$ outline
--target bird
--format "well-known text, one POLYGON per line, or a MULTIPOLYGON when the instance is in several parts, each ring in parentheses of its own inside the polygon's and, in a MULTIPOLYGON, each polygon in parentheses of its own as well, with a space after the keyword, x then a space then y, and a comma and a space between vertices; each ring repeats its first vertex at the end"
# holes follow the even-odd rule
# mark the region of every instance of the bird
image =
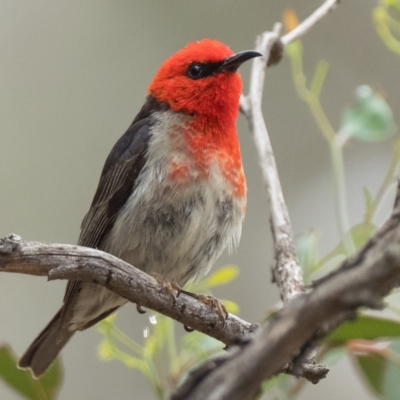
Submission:
MULTIPOLYGON (((198 279, 206 274, 226 247, 232 248, 238 244, 246 209, 246 184, 236 124, 242 87, 242 81, 238 69, 242 63, 263 54, 252 50, 235 53, 226 45, 216 40, 206 38, 186 45, 162 63, 149 86, 145 103, 127 130, 113 147, 105 162, 92 203, 82 222, 78 244, 107 252, 150 274, 155 274, 182 287, 189 281, 198 279)), ((30 369, 34 377, 40 377, 45 372, 75 332, 85 330, 113 313, 128 301, 98 284, 72 280, 67 283, 62 307, 37 337, 19 360, 19 368, 30 369)))

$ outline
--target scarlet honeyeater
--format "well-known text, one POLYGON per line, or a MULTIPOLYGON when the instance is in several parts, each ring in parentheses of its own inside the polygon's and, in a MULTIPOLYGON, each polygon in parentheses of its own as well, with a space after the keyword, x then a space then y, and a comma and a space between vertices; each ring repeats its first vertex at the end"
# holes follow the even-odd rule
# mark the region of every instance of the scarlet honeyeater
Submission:
MULTIPOLYGON (((182 286, 188 281, 206 274, 226 246, 239 243, 246 204, 246 187, 236 126, 242 83, 237 70, 242 63, 261 54, 252 50, 235 54, 225 45, 215 40, 205 39, 187 45, 163 63, 149 86, 146 102, 126 132, 117 142, 106 160, 92 204, 82 223, 78 245, 96 248, 106 251, 149 273, 155 273, 182 286)), ((109 315, 126 303, 125 299, 98 285, 69 280, 61 309, 33 342, 18 363, 21 368, 30 368, 36 377, 43 373, 75 332, 88 328, 109 315)))

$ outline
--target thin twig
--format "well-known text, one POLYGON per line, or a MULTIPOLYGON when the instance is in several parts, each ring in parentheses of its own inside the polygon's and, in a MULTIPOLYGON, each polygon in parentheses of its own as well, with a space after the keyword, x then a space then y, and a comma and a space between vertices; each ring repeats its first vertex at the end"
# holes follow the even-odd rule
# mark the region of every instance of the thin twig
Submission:
POLYGON ((285 35, 281 39, 285 46, 291 42, 300 38, 306 33, 323 18, 336 7, 337 7, 342 0, 327 0, 306 19, 294 29, 285 35))
POLYGON ((284 199, 272 147, 261 108, 266 66, 269 62, 271 50, 276 43, 284 46, 303 35, 339 3, 339 0, 327 0, 311 15, 293 30, 279 39, 281 24, 275 24, 273 32, 265 32, 257 38, 256 49, 262 53, 265 57, 254 59, 251 76, 250 88, 248 96, 242 96, 240 103, 241 110, 246 116, 254 139, 265 184, 267 189, 271 219, 271 228, 274 242, 275 262, 272 268, 273 279, 277 284, 284 304, 304 292, 304 283, 301 269, 296 256, 293 234, 288 211, 284 199))
MULTIPOLYGON (((277 283, 284 305, 294 298, 304 293, 304 283, 301 269, 296 255, 294 239, 288 211, 283 195, 276 164, 271 144, 262 111, 262 97, 264 85, 266 66, 277 63, 281 57, 275 55, 281 55, 281 49, 289 43, 303 35, 339 3, 339 0, 327 0, 309 17, 300 24, 292 31, 279 39, 281 24, 275 24, 273 32, 265 32, 257 38, 256 49, 262 53, 265 57, 253 59, 249 96, 242 96, 240 103, 241 111, 246 115, 255 143, 263 176, 267 191, 271 217, 270 220, 274 243, 275 263, 272 267, 273 280, 277 283)), ((312 361, 315 352, 310 348, 308 358, 312 361)), ((327 368, 322 365, 316 365, 317 368, 327 368)))
POLYGON ((303 292, 304 285, 301 268, 298 263, 295 251, 293 235, 288 212, 284 199, 271 144, 261 108, 266 65, 272 46, 278 40, 279 34, 276 28, 276 32, 265 32, 257 39, 256 50, 264 54, 263 58, 254 59, 252 70, 249 95, 246 97, 244 110, 253 135, 265 184, 267 189, 270 212, 271 229, 273 234, 275 254, 275 263, 272 268, 273 277, 279 288, 282 300, 285 304, 292 299, 303 292))

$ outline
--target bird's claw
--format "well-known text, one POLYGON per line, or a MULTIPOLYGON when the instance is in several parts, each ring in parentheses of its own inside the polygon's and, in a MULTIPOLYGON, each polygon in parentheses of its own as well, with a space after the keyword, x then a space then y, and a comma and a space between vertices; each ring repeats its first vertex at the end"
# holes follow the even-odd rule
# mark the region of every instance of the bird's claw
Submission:
POLYGON ((208 295, 198 294, 185 291, 182 290, 182 292, 200 301, 204 304, 215 310, 222 323, 222 328, 224 328, 227 319, 229 315, 229 314, 226 308, 222 302, 222 301, 212 296, 208 295))
POLYGON ((143 314, 147 313, 146 312, 146 310, 145 310, 140 306, 142 305, 137 304, 136 306, 138 313, 143 314))
POLYGON ((156 273, 152 273, 151 276, 155 278, 160 287, 160 292, 165 290, 170 296, 171 297, 173 301, 173 305, 175 306, 176 300, 180 295, 181 293, 181 289, 177 283, 171 281, 156 273))
POLYGON ((186 325, 184 325, 184 328, 186 332, 190 332, 189 333, 194 331, 194 329, 186 325))
POLYGON ((197 294, 198 298, 198 299, 205 304, 209 306, 216 311, 219 317, 220 317, 224 324, 229 315, 229 314, 225 306, 222 302, 222 301, 212 296, 208 295, 197 294))

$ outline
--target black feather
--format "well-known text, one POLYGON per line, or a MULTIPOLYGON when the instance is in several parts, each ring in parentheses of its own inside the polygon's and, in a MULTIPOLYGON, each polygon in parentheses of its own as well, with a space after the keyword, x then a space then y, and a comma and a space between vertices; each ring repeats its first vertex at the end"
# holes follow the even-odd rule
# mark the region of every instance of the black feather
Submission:
MULTIPOLYGON (((119 213, 134 190, 140 174, 146 163, 148 146, 150 137, 150 131, 155 122, 153 116, 154 112, 167 110, 169 106, 165 103, 160 103, 149 95, 145 103, 124 135, 117 141, 106 160, 100 178, 99 184, 90 208, 82 222, 78 245, 95 248, 101 247, 101 241, 111 229, 119 213)), ((81 281, 69 281, 65 292, 63 311, 61 317, 61 328, 68 321, 73 310, 73 305, 81 286, 81 281)))

